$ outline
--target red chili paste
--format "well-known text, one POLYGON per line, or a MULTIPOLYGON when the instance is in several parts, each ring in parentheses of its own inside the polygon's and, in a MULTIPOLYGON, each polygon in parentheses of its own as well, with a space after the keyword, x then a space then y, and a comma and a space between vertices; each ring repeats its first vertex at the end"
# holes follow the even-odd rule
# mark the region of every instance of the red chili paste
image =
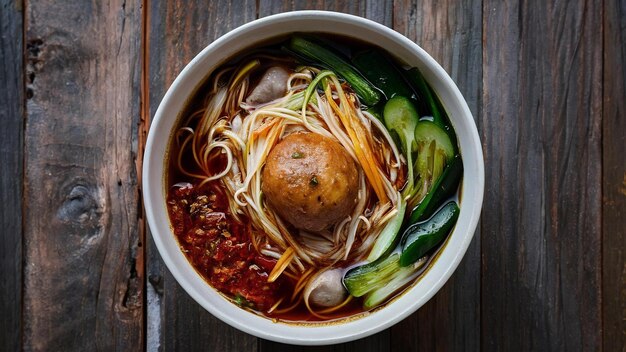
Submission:
POLYGON ((245 225, 235 220, 229 212, 227 197, 218 183, 210 183, 200 188, 190 185, 181 187, 175 186, 171 188, 167 198, 169 215, 174 232, 183 251, 196 270, 216 289, 234 299, 236 303, 265 312, 275 304, 285 293, 291 284, 282 277, 272 283, 267 282, 268 275, 276 264, 276 260, 258 253, 249 238, 250 224, 245 225))

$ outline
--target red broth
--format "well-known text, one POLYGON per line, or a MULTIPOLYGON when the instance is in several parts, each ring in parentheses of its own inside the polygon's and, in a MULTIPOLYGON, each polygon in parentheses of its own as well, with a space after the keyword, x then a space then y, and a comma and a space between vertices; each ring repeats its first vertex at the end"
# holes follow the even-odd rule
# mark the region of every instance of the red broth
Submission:
POLYGON ((238 304, 264 312, 271 308, 280 298, 293 288, 293 284, 283 277, 272 283, 267 282, 268 275, 276 264, 276 259, 257 253, 249 238, 249 225, 236 221, 228 211, 228 201, 219 183, 210 183, 201 187, 192 186, 172 187, 168 195, 168 209, 173 229, 182 250, 194 267, 214 288, 234 299, 238 304))
MULTIPOLYGON (((167 201, 169 215, 173 230, 182 251, 199 274, 213 287, 242 307, 254 310, 271 318, 284 321, 310 321, 333 320, 357 314, 363 311, 361 299, 355 299, 339 311, 323 315, 327 319, 322 319, 311 314, 302 302, 292 310, 279 314, 266 312, 282 297, 290 297, 295 285, 294 281, 283 275, 274 282, 267 282, 268 275, 276 264, 276 259, 257 253, 249 238, 250 225, 237 221, 228 211, 228 200, 220 182, 213 182, 200 187, 189 184, 173 186, 169 189, 167 201)), ((287 302, 278 308, 291 305, 287 302)))

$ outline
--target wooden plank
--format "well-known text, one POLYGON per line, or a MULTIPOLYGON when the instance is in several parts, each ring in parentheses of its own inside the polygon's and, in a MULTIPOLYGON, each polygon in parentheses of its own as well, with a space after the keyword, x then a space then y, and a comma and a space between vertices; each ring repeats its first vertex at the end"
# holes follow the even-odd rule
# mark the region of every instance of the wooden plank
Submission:
POLYGON ((331 1, 295 0, 291 1, 281 0, 259 0, 258 12, 260 17, 264 17, 273 14, 290 11, 309 10, 320 10, 333 11, 353 14, 356 15, 365 16, 365 11, 368 7, 371 9, 375 9, 390 1, 379 1, 377 5, 375 1, 359 0, 361 1, 331 1))
POLYGON ((25 19, 28 81, 25 138, 24 221, 24 349, 31 350, 138 350, 143 349, 143 244, 138 235, 138 192, 135 166, 137 129, 140 104, 139 100, 141 9, 140 1, 114 1, 108 2, 28 2, 25 19))
POLYGON ((481 343, 484 350, 546 350, 589 351, 601 349, 602 326, 601 321, 601 181, 602 59, 602 5, 597 1, 538 2, 485 0, 483 8, 484 21, 483 112, 480 118, 481 134, 486 160, 486 190, 482 224, 482 261, 481 343))
POLYGON ((626 351, 626 157, 624 151, 626 151, 626 72, 624 65, 626 58, 626 0, 605 0, 604 27, 603 110, 602 114, 603 134, 603 156, 602 160, 603 170, 602 188, 603 192, 602 210, 603 248, 602 278, 603 326, 603 345, 605 351, 626 351))
MULTIPOLYGON (((474 118, 478 120, 481 113, 482 71, 482 0, 450 1, 414 1, 394 1, 394 28, 416 42, 438 61, 451 76, 458 86, 467 101, 474 118)), ((446 284, 430 301, 414 314, 392 329, 392 350, 457 351, 474 351, 480 349, 480 248, 481 238, 479 229, 463 260, 455 273, 446 284)))
POLYGON ((0 81, 0 166, 0 220, 0 278, 0 311, 2 315, 0 322, 0 351, 15 351, 20 349, 21 337, 22 265, 22 221, 23 131, 24 96, 23 71, 23 30, 22 22, 23 18, 22 3, 6 0, 0 0, 0 81))
MULTIPOLYGON (((353 14, 368 18, 391 27, 392 25, 392 1, 324 1, 320 2, 303 0, 299 1, 273 1, 261 0, 258 9, 259 17, 264 17, 273 14, 286 11, 305 10, 327 10, 353 14)), ((349 343, 319 347, 307 347, 288 345, 265 340, 260 340, 259 347, 259 351, 279 351, 283 352, 292 351, 357 351, 361 352, 372 351, 389 351, 389 331, 387 330, 372 336, 349 343)))
MULTIPOLYGON (((224 33, 244 23, 256 18, 256 3, 252 0, 240 2, 213 1, 151 1, 147 9, 149 41, 149 96, 152 117, 167 89, 186 64, 202 49, 224 33)), ((256 350, 257 339, 226 325, 210 314, 188 296, 171 275, 161 260, 154 244, 151 240, 148 249, 148 284, 147 293, 148 307, 147 318, 149 322, 147 340, 149 349, 193 351, 245 351, 256 350)))
POLYGON ((320 346, 302 346, 285 344, 259 339, 259 351, 284 352, 324 352, 328 351, 337 352, 348 352, 352 351, 359 352, 366 352, 370 351, 374 352, 395 351, 390 348, 389 335, 389 331, 387 330, 374 335, 354 341, 340 344, 320 346))

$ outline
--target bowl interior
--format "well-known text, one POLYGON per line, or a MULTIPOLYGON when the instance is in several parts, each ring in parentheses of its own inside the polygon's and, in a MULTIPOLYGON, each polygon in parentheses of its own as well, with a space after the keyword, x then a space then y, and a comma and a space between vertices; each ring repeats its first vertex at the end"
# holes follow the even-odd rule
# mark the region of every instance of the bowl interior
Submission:
POLYGON ((339 13, 316 11, 301 11, 271 16, 249 23, 230 32, 212 43, 194 58, 181 73, 166 93, 154 117, 147 141, 143 173, 144 195, 147 219, 156 245, 165 263, 176 279, 192 298, 219 319, 239 329, 256 336, 284 343, 311 345, 338 343, 365 337, 391 326, 414 312, 439 290, 459 264, 473 236, 482 204, 484 181, 482 150, 475 124, 468 106, 454 83, 442 68, 416 44, 391 29, 362 18, 339 13), (239 308, 222 297, 199 276, 184 256, 171 232, 165 202, 165 157, 171 131, 180 112, 197 87, 209 73, 234 54, 265 40, 293 32, 326 32, 354 38, 381 47, 409 65, 418 67, 442 100, 455 128, 464 164, 464 173, 460 206, 461 211, 456 227, 439 257, 423 277, 402 295, 382 308, 366 314, 357 319, 349 319, 339 323, 304 325, 277 323, 239 308))

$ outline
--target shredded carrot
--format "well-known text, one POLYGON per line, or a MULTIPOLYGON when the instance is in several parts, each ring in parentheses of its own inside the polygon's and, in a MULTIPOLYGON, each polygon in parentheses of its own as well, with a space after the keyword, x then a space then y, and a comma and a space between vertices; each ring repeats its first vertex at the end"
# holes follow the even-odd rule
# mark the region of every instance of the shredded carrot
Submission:
POLYGON ((348 295, 348 297, 340 304, 336 306, 325 309, 318 312, 320 314, 326 314, 331 313, 340 309, 347 305, 353 298, 353 296, 352 295, 348 295))
POLYGON ((273 282, 280 276, 290 263, 294 255, 294 251, 292 247, 288 247, 285 251, 274 267, 268 278, 268 282, 273 282))
POLYGON ((291 299, 293 301, 301 290, 305 287, 309 280, 308 279, 313 272, 314 272, 314 268, 312 267, 311 267, 303 274, 302 275, 298 281, 294 289, 291 299))
POLYGON ((266 312, 269 313, 271 314, 283 301, 284 299, 284 297, 281 298, 266 312))
POLYGON ((282 274, 283 275, 284 275, 292 279, 293 280, 298 280, 298 276, 294 275, 296 274, 291 273, 287 270, 284 270, 282 274))
POLYGON ((272 119, 272 120, 268 122, 263 124, 260 128, 254 131, 253 131, 252 135, 256 137, 257 136, 268 134, 274 126, 278 124, 281 121, 278 119, 272 119))
POLYGON ((288 312, 292 310, 298 306, 301 302, 301 298, 302 298, 300 295, 300 299, 299 299, 292 305, 288 307, 281 309, 277 309, 272 313, 279 314, 283 314, 288 312))
POLYGON ((309 300, 305 300, 305 304, 309 312, 313 315, 320 319, 324 320, 328 320, 332 318, 332 317, 325 315, 326 314, 331 313, 339 309, 340 309, 346 305, 351 301, 353 296, 349 295, 348 296, 343 302, 336 306, 325 309, 321 311, 317 312, 311 307, 308 301, 309 300))
MULTIPOLYGON (((356 156, 363 168, 364 173, 372 185, 375 192, 381 203, 387 203, 389 200, 379 173, 377 171, 377 167, 373 165, 374 159, 374 154, 367 144, 362 144, 358 135, 365 136, 367 132, 358 124, 355 116, 348 117, 333 100, 329 85, 325 91, 327 99, 332 108, 339 117, 345 127, 348 134, 354 146, 356 156)), ((347 99, 340 93, 341 104, 347 104, 347 99)))

